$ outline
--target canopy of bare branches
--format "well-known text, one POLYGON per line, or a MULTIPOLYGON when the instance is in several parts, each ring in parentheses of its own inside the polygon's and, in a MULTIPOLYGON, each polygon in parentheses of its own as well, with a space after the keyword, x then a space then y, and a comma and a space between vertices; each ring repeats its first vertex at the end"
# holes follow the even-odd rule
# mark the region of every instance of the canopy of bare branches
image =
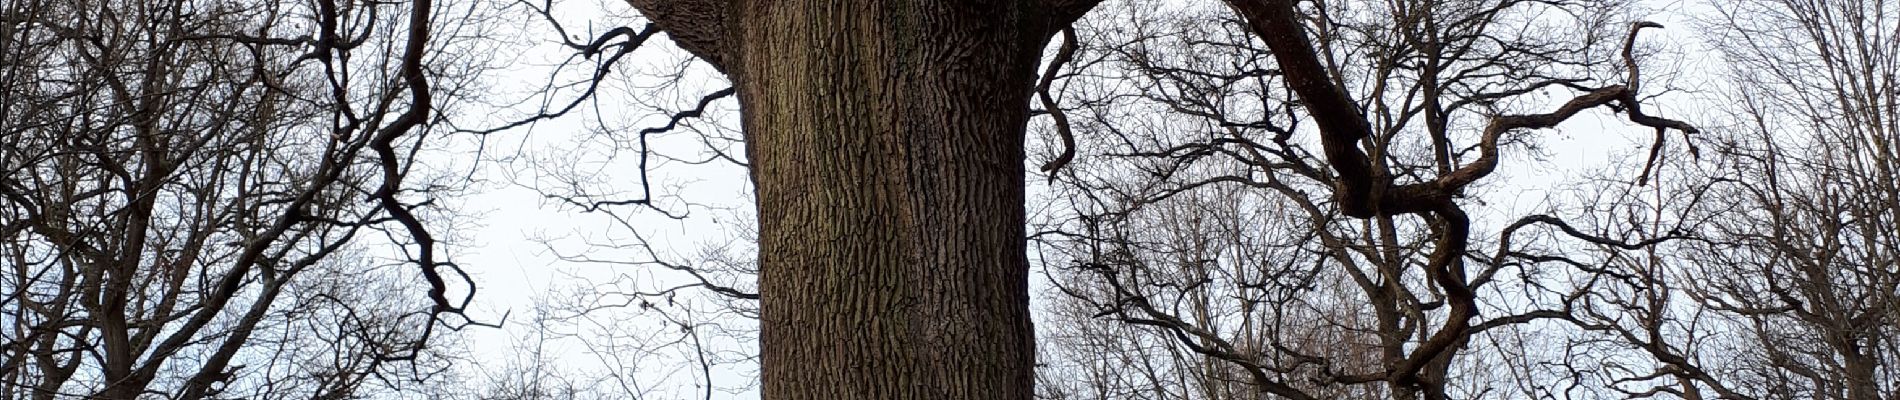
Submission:
POLYGON ((1900 399, 1900 3, 1872 0, 1011 0, 642 0, 578 2, 543 0, 3 0, 0 24, 0 398, 38 399, 651 398, 1120 400, 1337 399, 1900 399), (508 219, 502 197, 521 193, 576 224, 508 219), (538 234, 520 242, 474 236, 492 223, 538 234), (484 304, 490 290, 531 293, 531 304, 484 304), (512 249, 515 259, 465 257, 485 246, 512 249), (517 281, 531 272, 562 278, 550 283, 517 281))

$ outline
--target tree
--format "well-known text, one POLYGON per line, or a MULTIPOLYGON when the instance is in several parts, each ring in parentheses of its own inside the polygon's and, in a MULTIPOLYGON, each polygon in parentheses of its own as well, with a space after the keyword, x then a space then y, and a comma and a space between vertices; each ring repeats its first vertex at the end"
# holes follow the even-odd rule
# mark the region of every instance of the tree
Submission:
POLYGON ((1694 296, 1707 308, 1740 321, 1759 345, 1748 357, 1768 367, 1733 385, 1762 390, 1761 397, 1787 396, 1832 399, 1885 399, 1900 395, 1900 295, 1900 148, 1900 116, 1894 97, 1900 86, 1894 79, 1900 60, 1895 53, 1900 7, 1886 2, 1761 0, 1721 9, 1716 18, 1719 49, 1731 65, 1739 123, 1721 148, 1736 163, 1726 166, 1736 179, 1729 193, 1754 210, 1720 226, 1717 243, 1698 255, 1731 263, 1737 269, 1704 273, 1694 296))
MULTIPOLYGON (((1077 125, 1105 154, 1079 163, 1057 181, 1077 210, 1040 231, 1054 280, 1091 315, 1153 328, 1177 347, 1221 363, 1176 361, 1172 372, 1128 381, 1160 398, 1453 398, 1493 392, 1511 382, 1484 378, 1482 347, 1497 329, 1559 317, 1570 292, 1544 296, 1544 281, 1517 281, 1509 271, 1562 262, 1513 237, 1551 232, 1613 255, 1672 239, 1667 233, 1632 239, 1576 230, 1563 219, 1536 213, 1486 225, 1466 214, 1467 203, 1486 198, 1480 182, 1493 182, 1504 152, 1540 141, 1529 130, 1551 128, 1590 109, 1607 106, 1658 132, 1696 132, 1693 126, 1644 114, 1637 96, 1636 31, 1654 24, 1628 24, 1623 3, 1594 1, 1356 2, 1230 1, 1226 10, 1131 1, 1126 12, 1082 31, 1087 42, 1069 87, 1076 104, 1088 105, 1077 125), (1521 306, 1518 293, 1540 291, 1534 307, 1521 306), (1554 94, 1564 99, 1552 105, 1537 99, 1554 94)), ((1560 253, 1581 258, 1589 249, 1560 253)), ((1165 343, 1122 339, 1140 346, 1165 343)))
POLYGON ((432 114, 451 107, 456 97, 432 92, 464 90, 480 60, 427 55, 468 44, 452 34, 430 40, 436 10, 427 0, 408 4, 318 1, 305 7, 277 2, 116 1, 26 1, 0 4, 0 171, 0 251, 4 363, 0 363, 0 393, 10 398, 338 398, 364 395, 380 385, 427 377, 443 367, 428 345, 443 315, 460 312, 474 288, 457 284, 460 270, 438 253, 430 198, 455 188, 414 163, 425 148, 432 114))
POLYGON ((686 49, 728 75, 739 99, 758 207, 763 394, 766 399, 1029 398, 1035 350, 1029 312, 1024 234, 1023 145, 1029 97, 1041 51, 1051 36, 1094 4, 1086 0, 945 2, 932 0, 759 2, 711 0, 633 0, 632 4, 686 49))
MULTIPOLYGON (((1694 178, 1708 183, 1703 195, 1716 199, 1681 211, 1682 219, 1701 222, 1697 241, 1658 257, 1643 269, 1663 272, 1635 287, 1657 301, 1590 320, 1598 326, 1610 327, 1659 360, 1671 384, 1664 388, 1685 398, 1738 398, 1887 399, 1900 394, 1900 312, 1900 229, 1900 198, 1895 99, 1900 58, 1896 58, 1896 5, 1877 1, 1754 0, 1725 3, 1702 20, 1710 47, 1726 66, 1717 78, 1724 125, 1704 141, 1717 157, 1697 164, 1694 178)), ((1652 209, 1682 201, 1666 197, 1648 200, 1652 209)))

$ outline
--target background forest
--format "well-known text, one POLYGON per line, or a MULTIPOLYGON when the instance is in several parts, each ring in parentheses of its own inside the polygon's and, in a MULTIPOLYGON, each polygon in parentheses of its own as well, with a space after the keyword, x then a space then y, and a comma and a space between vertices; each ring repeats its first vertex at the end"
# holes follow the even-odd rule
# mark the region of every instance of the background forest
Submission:
MULTIPOLYGON (((1877 0, 1333 0, 1298 2, 1287 20, 1310 39, 1313 66, 1285 63, 1255 1, 1103 0, 1044 47, 1028 108, 1026 234, 1035 340, 1035 399, 1900 399, 1900 41, 1900 3, 1877 0), (1409 198, 1373 214, 1338 194, 1356 185, 1320 132, 1332 132, 1344 110, 1365 117, 1355 141, 1378 199, 1409 198), (1315 102, 1309 79, 1330 81, 1337 104, 1315 102)), ((730 69, 680 47, 628 3, 483 0, 0 0, 0 394, 19 399, 589 399, 760 398, 758 195, 730 69)))

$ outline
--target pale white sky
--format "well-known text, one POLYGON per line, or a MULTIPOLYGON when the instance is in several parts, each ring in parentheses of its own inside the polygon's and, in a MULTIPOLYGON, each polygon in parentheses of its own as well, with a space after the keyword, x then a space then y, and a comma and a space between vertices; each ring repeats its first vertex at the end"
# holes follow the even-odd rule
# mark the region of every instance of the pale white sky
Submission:
MULTIPOLYGON (((457 261, 473 274, 481 290, 469 314, 478 319, 495 320, 508 313, 506 328, 467 331, 468 344, 485 374, 512 374, 508 361, 526 357, 536 327, 532 318, 538 301, 582 305, 594 300, 579 296, 588 285, 612 284, 621 289, 653 290, 691 282, 685 275, 653 267, 603 265, 562 261, 556 254, 610 260, 649 260, 644 251, 610 247, 635 243, 634 233, 645 237, 663 260, 682 263, 699 261, 703 248, 731 243, 749 229, 749 183, 742 168, 726 162, 689 165, 656 157, 650 159, 652 189, 662 208, 688 216, 677 220, 630 205, 592 212, 545 197, 541 193, 573 193, 575 188, 609 194, 600 201, 639 198, 637 130, 664 125, 669 113, 691 108, 700 96, 727 85, 705 66, 694 63, 678 88, 661 85, 688 58, 661 35, 656 38, 617 64, 596 98, 566 116, 486 137, 484 157, 475 175, 491 179, 483 193, 463 199, 462 209, 480 214, 461 236, 470 239, 454 248, 457 261)), ((586 321, 555 326, 550 333, 578 335, 587 340, 555 339, 545 349, 568 375, 618 373, 621 379, 581 384, 607 393, 638 392, 643 399, 703 398, 704 379, 681 353, 640 354, 629 347, 645 341, 677 340, 681 332, 632 306, 596 309, 586 321), (611 327, 626 336, 610 338, 597 334, 611 327)), ((557 37, 525 9, 515 9, 524 16, 507 22, 529 30, 509 71, 498 71, 496 104, 528 101, 512 110, 468 113, 464 127, 484 127, 532 113, 540 104, 533 94, 549 83, 551 69, 574 52, 550 42, 557 37)), ((555 11, 578 42, 617 26, 643 27, 623 1, 586 0, 555 3, 555 11)), ((656 153, 686 159, 703 158, 708 154, 694 129, 715 131, 720 123, 736 135, 736 101, 728 97, 710 106, 708 116, 650 139, 656 153)), ((735 370, 713 371, 719 386, 741 386, 752 380, 742 362, 735 370)), ((554 78, 557 84, 570 84, 593 70, 585 60, 554 78)), ((713 348, 741 351, 752 343, 714 343, 713 348)), ((716 393, 716 398, 757 398, 753 392, 716 393)), ((564 104, 580 92, 566 88, 553 101, 564 104)), ((701 292, 689 291, 680 301, 705 301, 701 292)), ((709 326, 701 336, 714 341, 719 335, 709 326)), ((742 242, 740 253, 751 254, 742 242)))

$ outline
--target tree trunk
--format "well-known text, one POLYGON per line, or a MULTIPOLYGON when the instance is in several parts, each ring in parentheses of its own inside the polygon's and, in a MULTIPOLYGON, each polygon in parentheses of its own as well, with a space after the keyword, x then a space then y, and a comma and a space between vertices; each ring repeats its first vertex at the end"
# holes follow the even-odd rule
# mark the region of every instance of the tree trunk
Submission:
POLYGON ((1093 6, 1097 0, 629 0, 681 46, 725 72, 737 88, 757 198, 759 224, 762 378, 764 400, 979 399, 1028 400, 1033 393, 1035 346, 1028 305, 1024 199, 1024 134, 1039 55, 1051 36, 1093 6))
POLYGON ((1028 307, 1024 225, 1024 129, 1039 51, 1048 36, 1025 22, 1019 7, 953 7, 939 0, 873 2, 803 1, 741 9, 740 58, 727 67, 737 82, 757 196, 760 236, 763 391, 764 399, 1030 399, 1033 384, 1034 340, 1028 307))

